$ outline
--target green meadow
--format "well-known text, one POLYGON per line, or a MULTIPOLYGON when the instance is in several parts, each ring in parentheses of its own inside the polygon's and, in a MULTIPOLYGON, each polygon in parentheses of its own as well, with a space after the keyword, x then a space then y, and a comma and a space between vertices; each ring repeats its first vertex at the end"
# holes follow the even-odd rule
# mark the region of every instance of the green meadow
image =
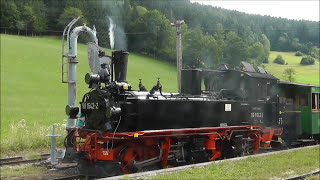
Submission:
POLYGON ((295 82, 308 84, 319 85, 319 70, 320 66, 319 64, 319 60, 316 60, 314 65, 300 65, 301 58, 305 56, 294 56, 295 52, 280 52, 272 51, 270 54, 269 59, 269 63, 264 65, 267 71, 271 72, 272 74, 282 80, 285 80, 283 76, 283 71, 287 68, 294 68, 296 73, 295 78, 295 82), (281 55, 285 61, 286 61, 287 65, 281 65, 274 63, 273 64, 273 60, 278 56, 276 55, 281 55))
MULTIPOLYGON (((21 151, 28 151, 33 149, 44 150, 49 150, 50 140, 44 136, 50 134, 52 125, 56 123, 58 133, 65 135, 66 122, 67 117, 64 110, 67 103, 67 84, 61 83, 61 39, 53 37, 38 37, 34 38, 30 37, 6 35, 1 34, 1 147, 2 153, 21 151)), ((132 85, 134 89, 138 89, 139 78, 141 78, 143 83, 147 89, 151 89, 157 82, 157 77, 161 78, 160 80, 163 86, 163 91, 177 91, 176 82, 176 68, 172 65, 143 56, 132 53, 129 55, 128 80, 132 85)), ((90 71, 87 58, 87 46, 84 44, 78 44, 78 57, 79 61, 77 70, 77 101, 79 102, 82 98, 83 94, 89 91, 88 87, 84 81, 85 74, 90 71)), ((63 136, 58 139, 58 144, 62 147, 63 136)))
MULTIPOLYGON (((61 83, 61 39, 56 37, 30 37, 7 35, 1 34, 1 145, 2 155, 12 152, 39 150, 49 151, 50 141, 45 135, 50 134, 52 125, 56 123, 57 132, 63 136, 58 139, 58 145, 62 147, 63 137, 66 133, 65 129, 67 116, 65 114, 64 110, 67 103, 67 84, 61 83)), ((156 83, 159 76, 164 91, 171 92, 177 92, 176 77, 176 67, 170 64, 137 54, 130 53, 129 57, 128 76, 127 80, 132 84, 133 88, 137 90, 140 77, 147 89, 151 89, 156 83)), ((271 52, 269 64, 264 64, 267 70, 282 80, 282 73, 285 68, 292 67, 297 70, 296 81, 302 83, 319 84, 319 62, 311 66, 302 66, 299 64, 301 57, 295 57, 293 53, 275 52, 271 52), (280 53, 289 65, 282 65, 274 64, 273 59, 280 53)), ((77 71, 77 102, 81 100, 83 94, 89 90, 84 81, 85 74, 90 71, 87 58, 87 48, 85 44, 78 44, 78 57, 79 61, 77 71)))
POLYGON ((169 173, 146 178, 147 179, 160 180, 165 179, 167 180, 186 179, 254 179, 260 180, 261 179, 284 179, 295 176, 312 172, 318 170, 320 165, 319 160, 319 147, 312 147, 314 148, 301 149, 289 152, 281 152, 281 153, 268 156, 258 157, 250 157, 243 160, 227 161, 216 164, 213 164, 207 167, 201 168, 194 168, 178 172, 169 173))

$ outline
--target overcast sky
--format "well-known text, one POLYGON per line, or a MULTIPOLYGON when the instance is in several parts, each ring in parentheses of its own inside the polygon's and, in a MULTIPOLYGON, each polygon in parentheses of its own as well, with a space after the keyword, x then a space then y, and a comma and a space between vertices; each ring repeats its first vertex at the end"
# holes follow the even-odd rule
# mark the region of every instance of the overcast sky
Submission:
POLYGON ((238 11, 247 13, 252 14, 269 15, 275 17, 280 17, 284 18, 300 20, 302 19, 306 20, 319 21, 319 0, 303 0, 305 1, 273 0, 266 1, 258 0, 245 1, 239 0, 240 1, 224 0, 213 0, 209 1, 203 0, 193 0, 190 2, 196 2, 209 5, 220 7, 227 9, 237 10, 238 11))

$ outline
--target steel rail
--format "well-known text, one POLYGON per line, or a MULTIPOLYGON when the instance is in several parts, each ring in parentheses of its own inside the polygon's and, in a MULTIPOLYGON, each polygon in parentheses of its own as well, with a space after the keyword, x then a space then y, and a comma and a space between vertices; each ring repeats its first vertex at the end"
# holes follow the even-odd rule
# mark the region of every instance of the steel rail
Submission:
POLYGON ((23 160, 25 159, 21 156, 14 157, 8 158, 4 158, 0 159, 0 166, 4 166, 6 165, 11 166, 18 165, 22 164, 33 163, 45 160, 49 157, 50 157, 50 154, 41 154, 37 156, 40 156, 40 158, 38 158, 27 160, 23 160))
POLYGON ((50 179, 53 180, 82 180, 88 178, 86 176, 80 175, 70 175, 72 176, 67 176, 50 179))
POLYGON ((285 180, 305 180, 306 178, 307 177, 315 175, 320 174, 320 170, 318 168, 318 170, 305 174, 300 175, 288 178, 285 180))

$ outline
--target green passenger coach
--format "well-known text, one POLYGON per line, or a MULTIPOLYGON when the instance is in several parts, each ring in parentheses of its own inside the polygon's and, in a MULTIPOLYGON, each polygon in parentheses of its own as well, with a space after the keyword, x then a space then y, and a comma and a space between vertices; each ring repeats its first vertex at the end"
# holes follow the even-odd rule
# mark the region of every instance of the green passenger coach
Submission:
POLYGON ((319 138, 320 130, 320 86, 305 84, 294 83, 281 81, 279 83, 279 100, 286 104, 290 105, 295 107, 294 112, 301 114, 300 122, 299 123, 301 126, 301 133, 300 137, 303 138, 314 137, 319 138))

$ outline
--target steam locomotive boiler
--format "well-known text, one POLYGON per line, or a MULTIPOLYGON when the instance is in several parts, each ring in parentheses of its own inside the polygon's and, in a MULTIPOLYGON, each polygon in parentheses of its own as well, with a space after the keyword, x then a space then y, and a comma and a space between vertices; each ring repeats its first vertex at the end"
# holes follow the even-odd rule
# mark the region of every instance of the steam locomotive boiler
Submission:
MULTIPOLYGON (((185 86, 195 87, 197 85, 188 80, 194 78, 200 78, 197 81, 201 82, 200 75, 200 70, 183 70, 183 78, 186 78, 183 84, 183 94, 162 92, 162 86, 159 79, 154 87, 149 91, 143 88, 142 82, 139 83, 140 90, 131 90, 131 86, 126 80, 127 52, 117 51, 113 54, 122 53, 118 58, 114 59, 115 75, 115 80, 111 82, 112 76, 106 73, 107 76, 98 75, 108 71, 103 68, 96 74, 86 74, 86 81, 90 87, 96 87, 88 93, 85 94, 81 103, 81 112, 86 118, 86 123, 85 128, 105 131, 107 130, 111 131, 117 128, 117 132, 128 132, 148 130, 173 129, 208 127, 228 126, 247 125, 245 124, 255 125, 272 124, 273 117, 264 116, 264 114, 271 114, 272 112, 265 113, 267 106, 274 106, 277 94, 251 94, 251 92, 244 92, 252 89, 246 86, 256 86, 247 83, 258 79, 256 77, 252 77, 253 73, 230 70, 217 72, 222 74, 220 78, 226 87, 221 87, 218 92, 212 91, 207 91, 205 95, 200 92, 191 93, 185 92, 189 90, 185 86), (228 78, 238 82, 239 86, 244 86, 241 90, 234 82, 228 82, 228 78), (249 81, 247 78, 254 79, 249 81), (117 123, 121 120, 121 123, 117 123)), ((259 79, 259 86, 263 86, 268 85, 268 93, 274 88, 277 82, 276 78, 269 74, 263 74, 263 79, 259 79)))

